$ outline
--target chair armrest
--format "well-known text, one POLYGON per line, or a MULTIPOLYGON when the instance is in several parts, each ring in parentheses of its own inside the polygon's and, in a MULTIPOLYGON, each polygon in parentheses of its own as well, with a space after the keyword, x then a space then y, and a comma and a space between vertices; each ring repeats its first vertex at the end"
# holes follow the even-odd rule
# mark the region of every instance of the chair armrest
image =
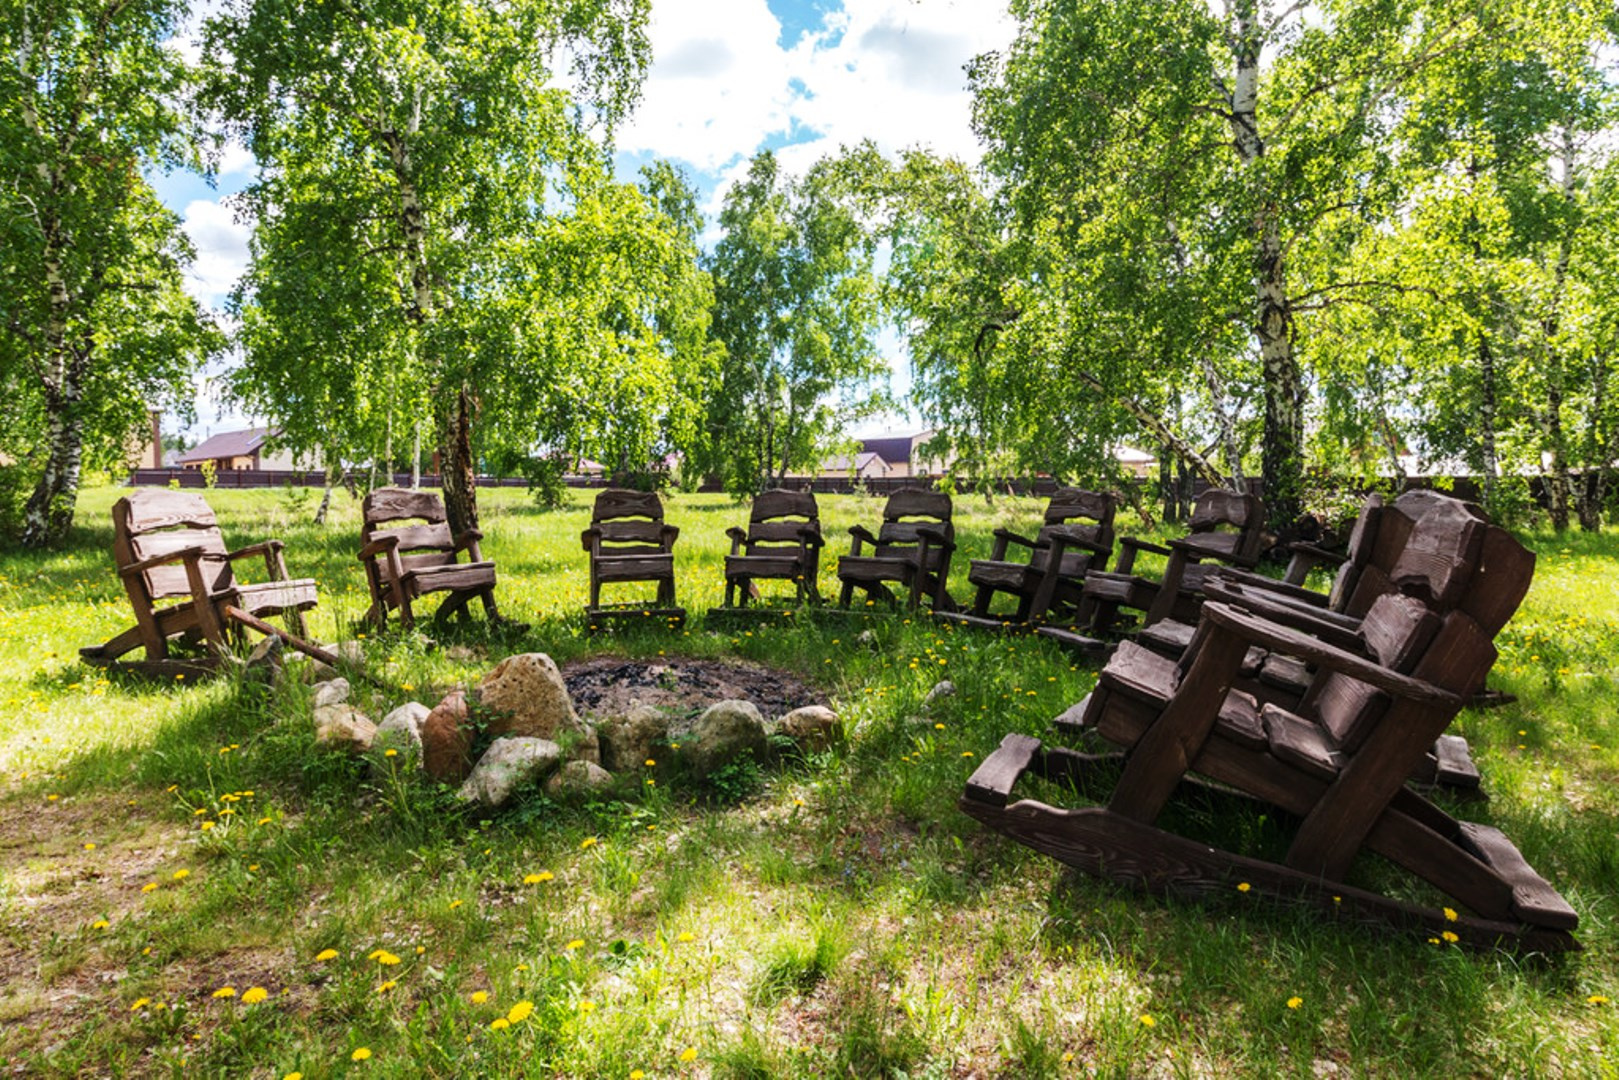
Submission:
POLYGON ((1325 594, 1261 574, 1230 568, 1220 568, 1211 578, 1217 577, 1231 582, 1247 590, 1253 590, 1271 594, 1289 601, 1325 610, 1329 597, 1325 594))
POLYGON ((1459 709, 1464 702, 1457 695, 1420 679, 1398 673, 1369 660, 1259 617, 1242 609, 1218 601, 1204 604, 1202 617, 1252 643, 1355 678, 1397 697, 1416 702, 1459 709))
POLYGON ((284 542, 277 540, 267 540, 244 547, 228 553, 224 556, 226 560, 233 561, 245 557, 257 555, 272 557, 285 547, 284 542))
POLYGON ((1056 528, 1048 532, 1054 549, 1073 547, 1083 548, 1097 554, 1107 554, 1111 552, 1111 545, 1099 542, 1087 536, 1079 534, 1077 530, 1070 530, 1062 528, 1056 528))
POLYGON ((1002 528, 996 528, 993 535, 1000 541, 1015 543, 1033 549, 1041 546, 1036 541, 1002 528))
POLYGON ((363 546, 357 556, 358 561, 366 561, 374 559, 380 555, 397 549, 399 544, 399 538, 395 536, 386 536, 372 541, 363 546))
POLYGON ((726 529, 725 534, 731 541, 731 548, 730 555, 735 556, 739 554, 743 545, 746 541, 747 535, 743 529, 734 526, 726 529))
POLYGON ((1349 560, 1347 553, 1326 549, 1307 542, 1299 541, 1289 545, 1289 550, 1293 555, 1307 558, 1314 562, 1326 562, 1335 565, 1340 565, 1349 560))
POLYGON ((1170 548, 1134 537, 1125 537, 1120 540, 1120 546, 1139 551, 1143 550, 1167 557, 1173 553, 1170 548))
POLYGON ((595 525, 581 532, 581 541, 583 550, 594 555, 600 555, 600 544, 602 536, 602 530, 595 525))
POLYGON ((1205 559, 1211 559, 1244 568, 1252 568, 1258 564, 1257 558, 1241 556, 1228 552, 1207 549, 1192 539, 1183 538, 1169 541, 1170 549, 1183 553, 1190 562, 1199 562, 1205 559))
POLYGON ((853 540, 850 554, 856 556, 860 555, 862 544, 871 544, 874 548, 877 544, 877 538, 868 529, 861 525, 850 526, 848 531, 853 540))
POLYGON ((1334 646, 1359 655, 1365 655, 1365 645, 1358 633, 1359 622, 1318 608, 1308 608, 1235 585, 1222 575, 1216 575, 1206 581, 1204 591, 1207 599, 1240 607, 1262 618, 1320 639, 1334 646))
POLYGON ((664 551, 669 551, 678 538, 680 531, 679 527, 669 524, 663 524, 660 528, 660 535, 661 541, 664 551))
POLYGON ((955 546, 942 529, 932 526, 920 526, 917 530, 917 536, 933 545, 937 545, 945 550, 952 550, 955 546))
POLYGON ((120 575, 126 577, 145 572, 156 567, 183 561, 187 562, 200 559, 205 553, 201 546, 191 546, 165 554, 153 556, 119 568, 120 575))
POLYGON ((809 526, 803 526, 798 531, 802 543, 808 547, 819 548, 824 546, 825 540, 818 528, 809 526))
POLYGON ((482 562, 480 543, 484 534, 479 529, 468 529, 454 537, 451 554, 465 550, 468 554, 471 562, 482 562))

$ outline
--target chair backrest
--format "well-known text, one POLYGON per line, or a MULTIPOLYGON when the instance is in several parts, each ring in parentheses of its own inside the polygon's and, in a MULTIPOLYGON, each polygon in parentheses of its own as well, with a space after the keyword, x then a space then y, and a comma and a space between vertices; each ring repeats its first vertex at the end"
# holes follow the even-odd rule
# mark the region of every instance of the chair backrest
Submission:
MULTIPOLYGON (((1390 593, 1378 598, 1366 615, 1358 632, 1369 656, 1380 665, 1403 674, 1409 674, 1431 644, 1441 625, 1441 617, 1417 598, 1390 593)), ((1301 711, 1313 712, 1343 750, 1353 753, 1359 747, 1390 704, 1387 695, 1359 679, 1323 667, 1301 702, 1301 711)))
POLYGON ((604 550, 610 548, 613 555, 660 553, 663 549, 663 506, 657 493, 611 488, 602 491, 595 500, 591 529, 599 529, 604 550))
POLYGON ((1188 525, 1190 533, 1185 539, 1210 554, 1252 562, 1257 559, 1263 542, 1264 509, 1262 501, 1255 495, 1237 493, 1212 487, 1197 498, 1188 525))
MULTIPOLYGON (((1036 539, 1038 544, 1048 545, 1051 532, 1060 527, 1079 534, 1085 538, 1111 548, 1114 541, 1114 522, 1117 505, 1112 494, 1094 492, 1072 487, 1063 487, 1053 494, 1046 510, 1044 525, 1036 539)), ((1079 549, 1069 549, 1064 552, 1060 574, 1078 577, 1092 568, 1104 569, 1110 556, 1079 549)))
MULTIPOLYGON (((887 500, 875 555, 879 557, 901 557, 919 544, 921 528, 928 528, 942 532, 949 543, 954 541, 952 500, 948 494, 915 488, 906 488, 896 492, 887 500)), ((936 571, 944 562, 945 552, 935 545, 930 550, 927 569, 936 571)))
POLYGON ((818 505, 813 493, 772 489, 761 493, 753 500, 746 542, 750 555, 757 546, 762 548, 797 546, 803 541, 803 530, 808 529, 817 537, 821 535, 818 505))
MULTIPOLYGON (((203 565, 205 582, 212 592, 231 586, 233 578, 222 534, 213 511, 199 493, 146 487, 118 500, 113 507, 115 561, 121 567, 191 547, 201 547, 205 554, 203 565)), ((149 569, 140 576, 148 603, 176 597, 190 597, 191 591, 184 564, 178 562, 149 569)))
POLYGON ((455 562, 454 543, 442 498, 434 492, 387 487, 372 490, 362 503, 362 545, 391 536, 398 536, 402 567, 406 570, 446 565, 455 562))
POLYGON ((1375 492, 1367 496, 1349 536, 1346 548, 1346 560, 1339 567, 1330 590, 1327 607, 1332 611, 1343 613, 1364 569, 1371 561, 1385 513, 1384 499, 1375 492))

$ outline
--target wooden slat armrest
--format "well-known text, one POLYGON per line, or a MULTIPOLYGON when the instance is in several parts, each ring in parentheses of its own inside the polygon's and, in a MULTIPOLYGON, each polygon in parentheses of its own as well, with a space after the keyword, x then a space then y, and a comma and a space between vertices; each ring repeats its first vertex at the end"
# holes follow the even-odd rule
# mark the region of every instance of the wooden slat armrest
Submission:
POLYGON ((1259 563, 1256 557, 1241 556, 1231 552, 1212 550, 1199 544, 1195 538, 1181 538, 1168 541, 1171 549, 1182 553, 1191 561, 1195 562, 1205 559, 1213 559, 1244 568, 1251 568, 1259 563))
POLYGON ((169 553, 153 556, 119 568, 119 573, 126 577, 143 573, 153 568, 178 562, 200 559, 206 553, 201 546, 190 546, 169 553))
POLYGON ((954 545, 947 537, 942 529, 932 526, 920 526, 917 530, 917 535, 921 539, 946 550, 953 549, 954 545))
POLYGON ((862 543, 876 546, 877 538, 866 527, 859 525, 849 527, 848 532, 854 541, 851 554, 859 555, 862 543))
POLYGON ((998 539, 1033 549, 1040 546, 1036 541, 1028 538, 1004 528, 996 528, 993 535, 998 539))
POLYGON ((1101 555, 1111 552, 1111 545, 1096 540, 1075 530, 1058 527, 1049 531, 1053 547, 1079 547, 1101 555))
POLYGON ((1288 549, 1293 556, 1307 558, 1316 562, 1325 562, 1334 565, 1340 565, 1348 560, 1348 554, 1344 552, 1334 551, 1303 541, 1291 543, 1288 549))
POLYGON ((824 546, 825 541, 818 528, 813 526, 803 526, 798 531, 802 541, 806 546, 817 548, 824 546))
POLYGON ((244 547, 226 554, 225 558, 230 561, 250 556, 272 556, 284 548, 284 542, 277 540, 267 540, 244 547))
POLYGON ((1360 680, 1397 697, 1417 702, 1459 708, 1463 702, 1456 695, 1425 681, 1397 673, 1376 663, 1243 610, 1221 602, 1211 602, 1204 605, 1202 617, 1250 642, 1360 680))
POLYGON ((725 534, 731 541, 732 545, 730 555, 735 556, 739 554, 747 538, 747 534, 742 528, 732 526, 726 529, 725 534))
POLYGON ((358 561, 367 561, 398 548, 399 540, 398 536, 386 536, 371 541, 363 546, 357 557, 358 561))
POLYGON ((669 524, 663 524, 660 529, 660 536, 661 542, 665 551, 669 551, 677 540, 680 532, 679 527, 669 524))
POLYGON ((484 538, 484 534, 479 529, 468 529, 457 535, 453 541, 454 550, 462 550, 474 543, 480 542, 484 538))
POLYGON ((1172 554, 1171 550, 1167 547, 1156 544, 1134 537, 1125 537, 1120 540, 1121 546, 1140 551, 1146 551, 1166 557, 1172 554))
POLYGON ((1230 568, 1222 568, 1212 575, 1209 582, 1217 578, 1227 580, 1245 589, 1267 593, 1313 607, 1325 609, 1329 599, 1328 595, 1254 572, 1230 568))
POLYGON ((1232 586, 1222 575, 1205 581, 1204 592, 1207 599, 1238 606, 1264 619, 1320 639, 1336 647, 1358 655, 1364 655, 1364 644, 1357 632, 1357 621, 1341 618, 1328 618, 1332 613, 1279 601, 1262 593, 1232 586))
POLYGON ((601 529, 595 525, 581 532, 582 549, 595 555, 600 553, 600 542, 603 534, 601 529))

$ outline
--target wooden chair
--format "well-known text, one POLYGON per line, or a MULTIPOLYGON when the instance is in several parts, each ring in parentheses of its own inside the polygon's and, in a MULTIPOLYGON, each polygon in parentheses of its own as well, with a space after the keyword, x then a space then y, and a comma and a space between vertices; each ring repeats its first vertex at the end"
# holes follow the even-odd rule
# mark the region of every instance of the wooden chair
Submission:
POLYGON ((926 595, 935 610, 953 610, 956 606, 946 590, 949 567, 955 546, 951 499, 949 494, 910 488, 895 492, 885 503, 883 522, 876 536, 858 524, 849 530, 853 540, 850 554, 840 558, 837 572, 841 582, 839 607, 849 608, 855 587, 862 588, 873 602, 880 597, 894 604, 897 598, 887 583, 894 583, 904 591, 907 605, 915 609, 926 595), (863 545, 872 545, 872 554, 862 555, 863 545))
POLYGON ((481 558, 481 533, 474 529, 452 537, 442 497, 431 492, 389 487, 372 490, 363 501, 362 546, 358 557, 364 566, 372 600, 365 618, 379 627, 386 625, 389 611, 397 608, 402 625, 408 630, 414 626, 414 602, 434 592, 448 592, 435 614, 435 622, 442 623, 457 613, 465 618, 471 600, 480 600, 491 623, 501 621, 494 596, 496 565, 481 558), (464 551, 468 561, 459 561, 464 551))
POLYGON ((595 502, 591 526, 582 533, 582 545, 589 554, 590 596, 586 611, 587 625, 594 630, 606 620, 630 616, 658 617, 677 625, 685 620, 685 610, 676 605, 672 548, 679 534, 678 527, 664 523, 663 507, 657 493, 607 488, 599 494, 595 502), (604 583, 655 582, 657 586, 655 606, 643 604, 602 605, 600 597, 604 583))
POLYGON ((1041 627, 1038 632, 1082 652, 1101 655, 1109 648, 1103 637, 1114 632, 1122 607, 1143 611, 1142 626, 1150 626, 1171 616, 1189 622, 1196 620, 1204 579, 1217 568, 1205 559, 1248 570, 1257 565, 1264 540, 1264 507, 1259 497, 1212 488, 1198 497, 1188 523, 1190 533, 1163 546, 1133 537, 1121 538, 1118 564, 1113 572, 1094 571, 1086 575, 1083 591, 1090 617, 1085 628, 1041 627), (1134 573, 1135 556, 1142 550, 1165 556, 1168 560, 1162 577, 1156 582, 1134 573))
POLYGON ((216 667, 243 625, 261 624, 265 616, 282 616, 292 638, 307 650, 302 612, 317 606, 315 581, 288 578, 281 541, 271 540, 228 551, 215 515, 199 493, 164 489, 141 489, 115 502, 113 556, 135 615, 135 625, 102 645, 80 649, 85 661, 109 666, 137 646, 144 648, 145 662, 115 663, 118 667, 166 676, 216 667), (237 560, 262 556, 268 581, 253 585, 236 577, 237 560), (207 651, 201 659, 172 657, 170 647, 178 643, 201 644, 207 651))
POLYGON ((725 532, 732 542, 731 553, 725 558, 726 609, 745 608, 749 601, 759 599, 757 580, 784 580, 793 582, 797 602, 821 603, 818 581, 820 551, 824 544, 816 499, 812 493, 769 489, 754 499, 747 530, 731 526, 725 532))
POLYGON ((1083 584, 1087 573, 1105 570, 1112 553, 1116 504, 1112 495, 1065 487, 1054 493, 1046 509, 1043 526, 1032 540, 1006 529, 997 529, 990 560, 972 560, 967 580, 978 588, 971 612, 935 612, 939 618, 971 626, 997 629, 1044 619, 1051 613, 1071 621, 1082 618, 1083 584), (997 592, 1016 597, 1016 610, 1009 615, 993 615, 990 610, 997 592), (1026 562, 1007 558, 1013 544, 1028 550, 1026 562))
POLYGON ((1404 785, 1415 764, 1484 681, 1496 654, 1489 638, 1465 611, 1436 614, 1415 598, 1387 595, 1375 602, 1358 630, 1359 651, 1339 648, 1215 600, 1204 605, 1196 639, 1180 664, 1128 641, 1120 645, 1088 699, 1060 718, 1125 749, 1122 755, 1088 755, 1011 734, 971 777, 960 805, 967 813, 1021 842, 1088 872, 1159 891, 1234 897, 1254 892, 1315 907, 1332 918, 1400 924, 1482 945, 1514 942, 1546 952, 1573 948, 1577 914, 1497 829, 1457 820, 1404 785), (1223 851, 1155 824, 1184 781, 1208 782, 1272 804, 1299 820, 1284 858, 1277 862, 1251 853, 1223 851), (1261 704, 1233 688, 1245 651, 1254 646, 1306 658, 1319 673, 1298 712, 1261 704), (1365 853, 1380 855, 1444 892, 1454 909, 1394 899, 1347 883, 1350 867, 1365 853), (1104 806, 1062 810, 1032 799, 1011 801, 1013 787, 1028 773, 1095 791, 1115 776, 1104 806))

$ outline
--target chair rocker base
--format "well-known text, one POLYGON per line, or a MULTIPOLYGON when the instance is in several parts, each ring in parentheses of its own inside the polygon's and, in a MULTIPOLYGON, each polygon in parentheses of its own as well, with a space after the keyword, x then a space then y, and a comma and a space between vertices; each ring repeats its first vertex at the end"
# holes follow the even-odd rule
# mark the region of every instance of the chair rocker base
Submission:
POLYGON ((675 606, 657 606, 653 604, 626 604, 586 606, 584 610, 587 632, 596 632, 611 623, 622 623, 634 620, 659 620, 676 627, 683 625, 687 616, 686 608, 675 606))
POLYGON ((81 660, 114 675, 128 676, 140 679, 158 679, 171 681, 179 677, 193 679, 210 677, 218 673, 225 667, 226 661, 219 656, 175 657, 156 660, 126 661, 109 658, 101 646, 80 648, 81 660))
MULTIPOLYGON (((1568 931, 1552 927, 1459 914, 1452 920, 1444 910, 1401 901, 1275 863, 1226 852, 1123 816, 1104 807, 1065 810, 1031 799, 1011 800, 1012 789, 1027 772, 1052 781, 1080 781, 1102 766, 1112 768, 1116 756, 1094 756, 1042 745, 1031 737, 1012 733, 975 771, 958 803, 963 812, 1020 843, 1089 874, 1159 894, 1210 898, 1264 895, 1282 903, 1306 907, 1345 923, 1394 927, 1437 940, 1448 932, 1467 946, 1558 953, 1582 948, 1568 931)), ((1513 849, 1494 857, 1504 875, 1510 872, 1505 863, 1522 864, 1519 870, 1544 886, 1513 849)), ((1493 830, 1479 830, 1481 840, 1511 846, 1493 830)))

